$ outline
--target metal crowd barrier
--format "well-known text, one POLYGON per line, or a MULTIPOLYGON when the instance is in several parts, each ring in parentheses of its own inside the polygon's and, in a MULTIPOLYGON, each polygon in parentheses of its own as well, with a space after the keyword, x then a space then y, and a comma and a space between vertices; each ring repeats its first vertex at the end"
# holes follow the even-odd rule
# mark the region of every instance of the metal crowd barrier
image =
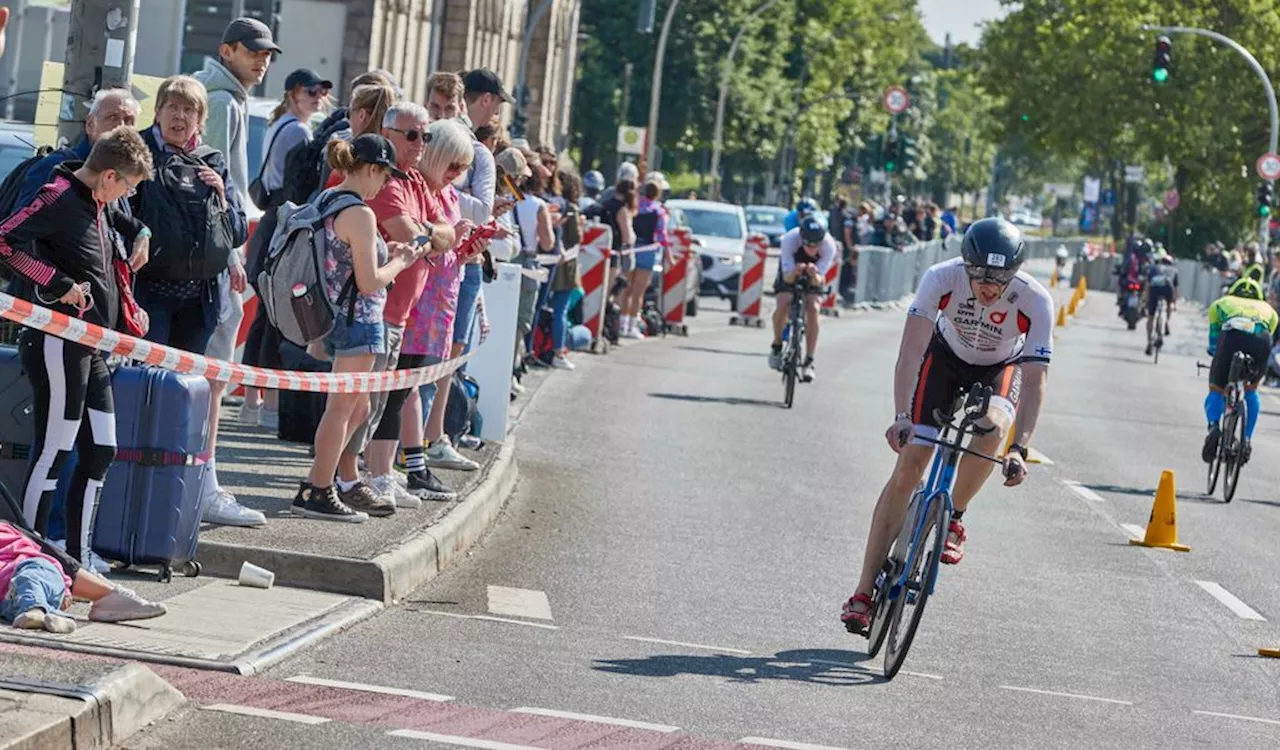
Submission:
MULTIPOLYGON (((1179 258, 1176 262, 1178 273, 1180 299, 1197 303, 1204 308, 1223 295, 1224 276, 1216 270, 1207 268, 1199 261, 1179 258)), ((1116 292, 1118 288, 1118 278, 1115 274, 1116 265, 1121 259, 1117 256, 1100 256, 1092 259, 1077 258, 1072 269, 1072 285, 1078 284, 1083 277, 1088 289, 1107 292, 1116 292)))

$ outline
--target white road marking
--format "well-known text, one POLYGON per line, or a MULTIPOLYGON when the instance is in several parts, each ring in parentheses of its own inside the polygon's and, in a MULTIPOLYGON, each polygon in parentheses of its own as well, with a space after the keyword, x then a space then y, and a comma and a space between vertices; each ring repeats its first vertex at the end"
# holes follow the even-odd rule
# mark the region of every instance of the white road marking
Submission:
POLYGON ((1063 484, 1083 499, 1104 504, 1105 499, 1091 489, 1074 480, 1063 480, 1063 484))
POLYGON ((553 619, 547 594, 541 591, 488 585, 488 611, 493 614, 547 620, 553 619))
POLYGON ((446 744, 477 748, 484 750, 540 750, 531 746, 521 745, 488 740, 426 732, 418 730, 401 729, 388 732, 389 736, 426 740, 446 744))
MULTIPOLYGON (((860 664, 818 659, 810 659, 809 663, 822 664, 843 667, 859 671, 875 674, 871 669, 860 664)), ((943 680, 943 676, 925 673, 921 673, 904 670, 900 670, 899 674, 925 678, 936 680, 943 680)))
POLYGON ((1280 720, 1268 719, 1232 714, 1197 710, 1192 712, 1194 714, 1234 719, 1274 725, 1280 725, 1280 720))
POLYGON ((1265 622, 1265 618, 1216 582, 1196 580, 1194 582, 1229 609, 1240 618, 1254 621, 1265 622))
POLYGON ((665 733, 677 732, 681 728, 674 726, 657 724, 632 720, 577 713, 532 707, 519 707, 510 712, 545 716, 589 722, 607 724, 646 730, 665 733))
POLYGON ((846 750, 843 748, 828 746, 757 737, 747 737, 738 741, 738 744, 747 744, 780 748, 784 748, 792 750, 846 750))
POLYGON ((245 706, 226 704, 214 704, 201 706, 202 709, 257 717, 290 721, 305 724, 320 724, 330 722, 329 718, 245 706))
POLYGON ((1033 693, 1052 696, 1085 700, 1131 706, 1134 705, 1132 702, 1101 697, 1044 690, 1006 685, 1001 685, 1000 688, 1008 690, 1033 693))
POLYGON ((739 654, 744 655, 751 655, 751 651, 741 649, 683 642, 652 638, 632 636, 622 636, 623 639, 627 640, 652 643, 718 652, 739 654))
POLYGON ((1121 524, 1121 527, 1134 538, 1139 539, 1145 539, 1146 528, 1135 524, 1121 524))
POLYGON ((525 621, 493 616, 485 615, 470 615, 453 612, 419 609, 415 612, 456 618, 477 620, 506 623, 546 629, 553 630, 558 630, 558 626, 548 624, 525 621))
POLYGON ((307 675, 299 675, 285 679, 290 682, 348 689, 358 691, 407 697, 438 702, 454 701, 454 697, 450 696, 399 688, 388 687, 314 677, 307 675))

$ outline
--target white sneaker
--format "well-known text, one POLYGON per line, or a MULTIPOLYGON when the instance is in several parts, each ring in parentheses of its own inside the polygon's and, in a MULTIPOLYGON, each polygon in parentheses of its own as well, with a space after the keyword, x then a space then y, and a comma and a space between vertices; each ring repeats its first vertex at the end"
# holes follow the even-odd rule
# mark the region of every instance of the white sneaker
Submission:
POLYGON ((399 484, 392 475, 383 475, 369 479, 369 486, 380 496, 390 497, 395 504, 397 508, 416 509, 420 508, 422 504, 421 499, 408 493, 406 489, 399 484))
POLYGON ((279 414, 278 410, 272 410, 263 408, 260 413, 258 424, 259 426, 272 432, 278 431, 279 427, 279 414))
POLYGON ((426 462, 429 467, 465 471, 474 471, 480 468, 478 463, 459 454, 453 446, 448 436, 444 435, 429 446, 426 452, 426 462))
POLYGON ((93 603, 88 616, 91 621, 100 622, 119 622, 148 619, 167 614, 167 607, 163 604, 145 600, 131 589, 117 585, 111 592, 93 603))
POLYGON ((553 368, 565 370, 572 370, 577 369, 575 365, 562 355, 557 355, 552 361, 551 365, 553 368))
POLYGON ((245 527, 265 526, 266 518, 262 512, 247 508, 240 504, 230 492, 220 487, 204 498, 205 506, 202 516, 202 522, 218 525, 245 527))
POLYGON ((261 406, 251 407, 247 403, 241 406, 237 419, 238 423, 256 426, 260 424, 260 421, 263 410, 261 406))
POLYGON ((641 331, 638 325, 629 328, 620 335, 625 338, 637 340, 642 340, 646 339, 646 335, 641 331))

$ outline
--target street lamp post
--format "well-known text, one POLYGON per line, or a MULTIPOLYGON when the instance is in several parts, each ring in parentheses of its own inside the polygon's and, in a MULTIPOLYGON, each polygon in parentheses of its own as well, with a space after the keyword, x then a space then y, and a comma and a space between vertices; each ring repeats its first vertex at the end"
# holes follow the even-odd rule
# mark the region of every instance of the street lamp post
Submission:
POLYGON ((646 161, 646 169, 654 168, 657 145, 657 132, 665 50, 674 16, 681 0, 672 0, 670 5, 665 15, 656 50, 648 124, 646 134, 647 141, 645 157, 646 161))
POLYGON ((767 0, 750 13, 733 39, 722 67, 717 106, 713 135, 713 143, 710 168, 711 176, 710 196, 712 200, 719 200, 721 182, 719 169, 723 145, 723 125, 734 58, 740 42, 750 27, 751 22, 775 4, 778 0, 767 0))
MULTIPOLYGON (((1192 34, 1212 39, 1231 48, 1244 58, 1262 82, 1269 106, 1270 127, 1269 153, 1276 153, 1280 136, 1280 117, 1278 117, 1276 95, 1272 84, 1265 70, 1248 50, 1232 39, 1222 34, 1209 30, 1190 27, 1144 25, 1142 27, 1144 31, 1158 31, 1165 34, 1180 33, 1192 34)), ((1269 217, 1262 217, 1260 231, 1263 249, 1269 246, 1269 217)), ((1269 181, 1273 186, 1275 181, 1269 181)))

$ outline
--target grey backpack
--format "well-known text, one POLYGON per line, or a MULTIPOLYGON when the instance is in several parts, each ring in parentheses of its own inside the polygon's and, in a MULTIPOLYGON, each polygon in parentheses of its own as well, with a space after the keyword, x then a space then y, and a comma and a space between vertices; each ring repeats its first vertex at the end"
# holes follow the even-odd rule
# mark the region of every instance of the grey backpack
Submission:
POLYGON ((278 209, 278 223, 269 245, 263 269, 258 278, 258 289, 270 323, 277 328, 286 340, 303 347, 328 335, 333 329, 337 313, 345 302, 348 306, 348 321, 353 318, 357 292, 353 273, 347 280, 336 302, 330 302, 327 292, 324 268, 329 255, 323 224, 326 219, 350 207, 365 204, 360 196, 349 190, 329 190, 321 193, 312 202, 300 205, 288 201, 278 209))

